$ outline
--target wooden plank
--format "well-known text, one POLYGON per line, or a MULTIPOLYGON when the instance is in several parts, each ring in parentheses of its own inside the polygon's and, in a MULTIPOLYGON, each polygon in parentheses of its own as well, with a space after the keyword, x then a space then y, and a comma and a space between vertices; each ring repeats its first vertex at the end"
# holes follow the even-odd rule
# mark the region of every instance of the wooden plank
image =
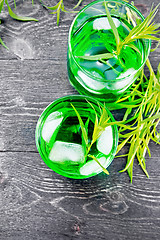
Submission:
MULTIPOLYGON (((6 44, 9 48, 9 53, 1 46, 2 51, 0 57, 0 59, 17 59, 21 60, 30 59, 46 59, 50 60, 54 59, 60 61, 66 60, 68 33, 70 25, 75 15, 74 13, 64 13, 61 14, 61 21, 59 26, 56 25, 56 16, 50 15, 47 10, 42 7, 38 2, 35 2, 34 6, 31 5, 31 1, 26 1, 18 5, 16 13, 20 15, 27 14, 32 17, 36 17, 40 20, 37 22, 18 22, 10 18, 7 13, 4 18, 3 29, 3 39, 6 44)), ((152 3, 147 3, 143 0, 137 2, 138 8, 143 11, 146 16, 152 3)), ((153 64, 155 70, 159 60, 159 56, 160 46, 157 51, 151 54, 150 54, 153 64)), ((158 21, 160 17, 160 12, 158 12, 154 21, 158 21)), ((66 3, 66 7, 70 8, 75 5, 73 4, 66 3)), ((159 3, 159 0, 154 1, 155 5, 159 3)), ((85 1, 86 3, 91 1, 85 1)))
POLYGON ((0 233, 1 239, 24 239, 41 239, 58 239, 70 239, 75 237, 89 239, 104 239, 108 238, 121 239, 140 239, 141 236, 145 239, 158 239, 160 232, 158 226, 160 221, 159 216, 160 212, 159 207, 160 190, 159 187, 159 175, 160 164, 158 160, 160 154, 153 154, 152 160, 154 161, 154 165, 150 163, 151 177, 148 181, 136 166, 136 179, 133 185, 129 184, 127 175, 118 173, 119 167, 123 165, 116 159, 110 167, 110 176, 108 177, 104 174, 85 180, 75 180, 62 177, 50 170, 43 162, 37 153, 0 153, 1 163, 1 176, 0 180, 1 184, 1 201, 0 210, 4 220, 0 222, 0 233))
MULTIPOLYGON (((27 60, 23 61, 11 60, 1 60, 0 64, 3 70, 1 73, 1 80, 0 85, 1 91, 0 100, 1 122, 0 134, 1 138, 0 150, 11 151, 35 151, 35 142, 34 137, 36 124, 39 117, 42 112, 51 102, 60 97, 68 95, 79 94, 70 84, 68 80, 67 73, 66 63, 64 60, 63 62, 54 60, 50 61, 46 60, 41 61, 27 60)), ((120 113, 115 112, 114 114, 116 117, 118 113, 118 120, 120 120, 120 113)))
POLYGON ((72 88, 68 80, 67 75, 66 62, 50 61, 45 60, 43 61, 17 61, 11 60, 9 61, 2 61, 0 62, 2 69, 4 69, 1 73, 1 80, 0 85, 1 91, 0 100, 1 122, 2 126, 0 130, 1 136, 1 149, 16 151, 31 151, 33 148, 35 151, 34 135, 36 123, 40 115, 45 108, 53 101, 58 98, 66 95, 77 94, 77 91, 72 88))
MULTIPOLYGON (((147 179, 137 164, 135 164, 133 185, 130 184, 127 173, 120 174, 119 171, 125 167, 125 158, 115 158, 109 169, 110 173, 109 178, 103 173, 93 178, 82 180, 67 179, 55 173, 46 166, 40 157, 35 145, 34 134, 37 121, 41 113, 48 104, 60 97, 78 93, 70 85, 68 80, 66 62, 68 30, 75 14, 61 14, 60 27, 56 27, 56 16, 50 15, 36 0, 33 8, 30 1, 17 1, 17 13, 38 18, 40 22, 19 22, 11 19, 6 11, 2 16, 1 32, 4 41, 9 48, 9 52, 1 46, 0 63, 1 68, 0 77, 0 190, 0 240, 39 240, 94 239, 137 240, 141 239, 148 240, 156 240, 160 238, 160 190, 159 186, 160 176, 160 153, 159 146, 151 142, 150 145, 152 156, 150 160, 147 156, 147 168, 151 179, 147 179)), ((150 54, 154 70, 156 69, 160 60, 159 56, 160 46, 156 51, 150 54)), ((134 1, 140 7, 145 15, 147 10, 153 4, 147 0, 134 1)), ((74 5, 76 1, 66 1, 65 6, 69 8, 74 5)), ((44 1, 53 5, 57 1, 44 1)), ((117 118, 121 117, 121 113, 115 114, 117 118)), ((82 3, 83 5, 91 1, 87 0, 82 3)), ((159 11, 155 19, 160 17, 159 11)), ((160 0, 155 0, 155 6, 160 0)))

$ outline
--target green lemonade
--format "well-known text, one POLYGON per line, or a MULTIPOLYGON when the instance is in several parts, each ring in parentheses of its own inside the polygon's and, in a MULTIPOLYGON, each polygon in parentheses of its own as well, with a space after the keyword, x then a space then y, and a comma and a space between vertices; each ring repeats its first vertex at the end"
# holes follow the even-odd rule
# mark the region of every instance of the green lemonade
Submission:
MULTIPOLYGON (((100 101, 113 102, 116 98, 116 96, 124 92, 137 78, 146 59, 146 55, 148 54, 149 44, 148 40, 138 40, 132 43, 138 51, 128 46, 123 47, 118 57, 116 56, 110 59, 98 60, 90 60, 82 59, 81 56, 92 56, 100 54, 116 52, 116 40, 107 17, 103 14, 96 15, 99 9, 100 13, 104 1, 95 1, 95 8, 93 3, 81 12, 79 14, 72 24, 69 35, 68 58, 68 74, 71 84, 76 88, 79 93, 94 97, 100 101), (94 17, 93 12, 97 10, 94 17), (85 11, 86 13, 87 17, 85 17, 85 11)), ((127 17, 124 17, 124 15, 127 11, 128 6, 119 6, 119 13, 117 9, 116 15, 112 14, 112 18, 119 34, 121 41, 128 35, 133 26, 130 21, 127 21, 127 17), (123 17, 118 16, 121 12, 123 8, 123 17)), ((110 1, 113 5, 111 9, 116 8, 116 1, 110 1)))
MULTIPOLYGON (((38 149, 42 158, 49 167, 56 172, 64 176, 72 178, 84 178, 88 177, 93 176, 102 171, 101 166, 94 160, 90 158, 85 156, 85 150, 82 143, 83 140, 81 128, 78 118, 71 104, 76 108, 82 119, 84 123, 88 125, 88 138, 91 143, 94 126, 95 118, 95 110, 96 111, 99 116, 100 112, 99 107, 95 101, 91 101, 95 109, 96 110, 93 109, 86 100, 87 97, 78 96, 76 97, 73 96, 69 97, 65 97, 60 101, 58 100, 49 106, 49 108, 45 110, 40 119, 37 126, 36 135, 36 141, 38 149)), ((97 158, 100 163, 106 168, 109 166, 115 154, 115 149, 117 145, 117 130, 116 126, 108 126, 91 148, 90 153, 97 158)), ((112 115, 110 120, 113 120, 112 115)))

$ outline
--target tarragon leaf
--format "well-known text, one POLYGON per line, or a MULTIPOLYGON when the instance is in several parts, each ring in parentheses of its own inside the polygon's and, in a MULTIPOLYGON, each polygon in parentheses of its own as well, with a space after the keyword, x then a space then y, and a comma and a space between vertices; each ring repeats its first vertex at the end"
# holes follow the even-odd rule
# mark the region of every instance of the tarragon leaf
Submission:
POLYGON ((9 49, 2 40, 0 37, 0 44, 4 45, 2 46, 5 47, 8 51, 9 49))
POLYGON ((107 169, 103 167, 103 166, 99 161, 94 155, 88 154, 88 157, 92 158, 94 160, 99 164, 103 171, 104 172, 108 175, 109 175, 109 173, 107 169))
POLYGON ((75 7, 73 9, 77 8, 79 6, 83 0, 79 0, 75 7))
POLYGON ((149 117, 141 121, 141 125, 142 124, 146 122, 149 122, 153 120, 159 119, 160 117, 160 113, 156 113, 158 114, 153 115, 155 116, 149 117))
MULTIPOLYGON (((151 10, 149 14, 143 22, 142 22, 131 30, 128 35, 124 40, 125 45, 126 44, 130 42, 132 42, 136 39, 145 38, 152 39, 151 37, 153 36, 149 36, 153 34, 155 34, 155 29, 158 29, 159 28, 159 24, 157 24, 153 25, 153 24, 150 26, 149 25, 155 16, 157 11, 156 11, 158 7, 159 3, 155 8, 156 9, 151 10), (150 28, 152 25, 153 29, 150 33, 151 34, 149 35, 146 35, 145 32, 150 29, 150 28)), ((159 39, 155 37, 156 38, 152 38, 155 40, 157 40, 159 39)))
POLYGON ((105 0, 104 0, 104 4, 108 20, 112 30, 115 37, 117 48, 119 46, 120 42, 120 38, 118 32, 118 31, 112 18, 109 11, 105 0))
POLYGON ((137 47, 135 45, 130 43, 130 44, 127 45, 130 47, 140 54, 141 59, 142 58, 141 53, 137 47))
POLYGON ((157 78, 160 83, 160 63, 159 63, 157 71, 157 78))
POLYGON ((73 108, 78 118, 80 125, 81 126, 82 134, 86 147, 88 146, 88 135, 84 124, 82 119, 80 115, 76 109, 73 105, 72 103, 71 105, 73 108))
POLYGON ((14 7, 16 11, 16 0, 14 0, 14 7))
POLYGON ((130 135, 129 137, 124 140, 118 145, 116 154, 124 147, 127 142, 128 144, 128 142, 131 137, 130 135))
POLYGON ((14 19, 21 21, 39 21, 37 19, 29 17, 19 16, 18 16, 13 12, 8 3, 8 0, 5 0, 5 2, 8 8, 9 15, 14 19))
POLYGON ((4 0, 1 0, 0 3, 0 14, 1 12, 4 4, 4 0))
POLYGON ((41 2, 44 8, 46 8, 50 10, 57 10, 58 6, 59 6, 59 2, 54 6, 50 7, 45 5, 45 4, 41 2))
POLYGON ((115 55, 111 53, 103 53, 105 54, 100 54, 88 56, 76 56, 76 57, 86 60, 94 61, 104 59, 109 59, 115 57, 115 55))
POLYGON ((58 5, 57 12, 57 27, 59 24, 60 15, 61 5, 62 1, 60 1, 58 5))

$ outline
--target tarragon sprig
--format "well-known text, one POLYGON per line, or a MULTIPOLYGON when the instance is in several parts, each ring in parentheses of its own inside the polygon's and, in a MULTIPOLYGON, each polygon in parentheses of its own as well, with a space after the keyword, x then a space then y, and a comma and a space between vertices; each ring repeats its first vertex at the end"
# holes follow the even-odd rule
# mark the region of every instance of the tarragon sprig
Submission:
POLYGON ((131 43, 139 39, 146 39, 160 41, 160 38, 154 36, 160 32, 160 30, 156 30, 160 28, 160 23, 156 24, 152 23, 152 21, 154 18, 157 12, 157 7, 158 9, 159 4, 153 9, 151 8, 149 15, 146 17, 144 21, 137 25, 131 30, 127 36, 118 46, 117 51, 117 55, 119 55, 123 47, 127 46, 131 46, 129 47, 133 48, 134 45, 134 48, 135 48, 134 44, 133 46, 131 43))
MULTIPOLYGON (((82 136, 85 148, 86 157, 89 157, 95 160, 102 168, 102 170, 108 174, 105 169, 98 161, 95 156, 91 155, 90 152, 92 145, 95 143, 107 126, 111 126, 116 124, 120 128, 118 129, 120 141, 117 150, 117 154, 127 145, 129 145, 129 149, 127 154, 124 155, 127 157, 127 162, 125 168, 119 172, 127 171, 130 178, 131 184, 133 180, 133 167, 135 159, 137 159, 140 166, 148 178, 149 176, 146 167, 146 161, 145 156, 147 151, 150 158, 151 154, 149 147, 150 140, 154 141, 156 144, 160 144, 160 134, 157 130, 157 127, 160 121, 160 63, 158 66, 157 74, 155 74, 148 59, 147 64, 150 72, 150 77, 149 79, 145 76, 143 70, 140 78, 138 83, 132 85, 132 91, 126 93, 114 104, 123 104, 124 108, 127 108, 122 121, 110 122, 107 112, 104 106, 99 119, 95 111, 95 120, 91 143, 89 144, 88 138, 88 133, 87 129, 86 124, 84 124, 78 112, 72 104, 72 106, 74 109, 79 120, 82 132, 82 136), (130 115, 135 107, 134 115, 131 118, 130 115)), ((116 156, 121 157, 122 155, 116 156)))
POLYGON ((102 109, 101 115, 99 119, 98 118, 97 114, 93 106, 90 102, 88 102, 93 109, 95 113, 95 120, 94 127, 92 135, 92 139, 90 143, 89 144, 88 131, 88 124, 89 122, 86 124, 85 125, 80 115, 76 109, 73 104, 71 104, 78 118, 82 133, 82 143, 84 147, 85 153, 85 158, 89 157, 96 161, 101 167, 104 172, 108 175, 109 174, 108 170, 103 167, 99 161, 94 155, 90 154, 90 151, 93 145, 98 139, 104 131, 106 127, 110 125, 109 119, 110 119, 107 112, 105 108, 105 105, 102 109))
POLYGON ((156 36, 155 35, 159 34, 160 30, 159 31, 160 24, 155 24, 152 22, 157 12, 157 11, 159 4, 153 9, 153 6, 151 9, 149 14, 144 21, 139 24, 135 26, 130 30, 128 35, 124 38, 126 39, 121 40, 116 26, 112 18, 108 8, 107 5, 106 1, 104 0, 104 5, 107 17, 115 38, 116 45, 116 49, 112 49, 112 52, 108 53, 105 53, 92 56, 78 56, 79 58, 92 61, 97 60, 106 60, 112 57, 114 57, 119 58, 119 57, 121 53, 122 49, 128 46, 137 52, 140 53, 139 49, 133 43, 138 39, 144 39, 160 41, 160 38, 156 36))
POLYGON ((120 127, 121 129, 131 131, 135 131, 136 129, 136 127, 131 125, 127 125, 125 120, 121 121, 110 121, 110 118, 107 112, 105 105, 101 108, 99 105, 100 109, 100 117, 98 117, 98 116, 95 109, 93 105, 88 101, 88 103, 92 108, 95 114, 95 118, 94 125, 93 129, 92 136, 91 140, 89 140, 88 133, 89 119, 84 123, 79 113, 73 104, 71 104, 78 118, 82 133, 82 143, 84 150, 85 154, 85 158, 91 158, 97 162, 101 167, 104 172, 108 175, 109 174, 108 170, 107 170, 104 168, 96 157, 90 153, 93 145, 99 138, 104 131, 105 131, 106 127, 116 125, 120 127))
MULTIPOLYGON (((119 128, 119 135, 120 141, 117 150, 118 154, 122 148, 129 144, 129 149, 127 154, 124 155, 127 157, 127 162, 125 168, 119 172, 127 171, 130 178, 131 184, 133 180, 133 167, 135 159, 137 159, 140 166, 148 178, 149 176, 146 167, 146 161, 145 156, 147 151, 150 158, 151 156, 151 152, 149 148, 149 144, 150 140, 154 141, 156 144, 160 144, 160 134, 157 130, 157 127, 160 121, 160 63, 158 66, 157 74, 155 74, 148 59, 147 63, 150 73, 150 78, 148 79, 145 75, 143 71, 137 83, 132 85, 132 90, 125 93, 115 104, 123 104, 124 108, 126 108, 126 113, 125 113, 122 121, 110 122, 108 116, 107 112, 104 106, 99 119, 95 111, 95 120, 91 143, 89 144, 88 138, 88 132, 86 126, 83 122, 78 112, 73 105, 72 105, 78 117, 82 132, 82 136, 84 140, 85 144, 85 148, 86 156, 91 158, 98 162, 98 159, 95 159, 95 156, 91 155, 90 152, 92 145, 95 143, 107 126, 115 125, 116 124, 119 128), (130 117, 131 112, 135 107, 134 115, 130 117)), ((103 166, 99 164, 104 172, 106 172, 103 166)), ((122 155, 116 156, 121 157, 122 155)))
MULTIPOLYGON (((7 5, 9 14, 12 18, 20 21, 39 21, 37 19, 29 17, 22 16, 18 16, 18 15, 14 13, 9 5, 8 0, 5 0, 5 4, 7 5)), ((16 2, 14 2, 15 7, 16 6, 16 2)), ((4 1, 3 2, 4 4, 4 1)))
MULTIPOLYGON (((74 13, 76 13, 76 11, 72 10, 66 10, 64 6, 64 2, 65 1, 61 0, 54 6, 50 6, 52 7, 45 5, 47 4, 45 4, 40 0, 40 1, 44 8, 45 6, 45 8, 50 10, 53 11, 49 13, 52 14, 56 14, 57 16, 57 25, 59 25, 60 15, 61 12, 74 13)), ((83 0, 80 0, 73 9, 77 8, 81 3, 83 0)))
POLYGON ((129 149, 127 155, 127 161, 126 166, 121 172, 128 171, 129 176, 132 183, 133 177, 133 168, 134 160, 137 158, 139 164, 148 178, 149 176, 146 168, 146 164, 145 155, 147 151, 150 158, 151 154, 149 147, 149 143, 151 139, 158 144, 160 144, 160 134, 157 130, 157 126, 160 121, 160 65, 159 63, 157 74, 155 74, 148 59, 147 61, 147 65, 149 69, 150 73, 150 77, 151 78, 147 79, 143 72, 141 80, 139 85, 134 87, 134 89, 132 85, 132 91, 125 96, 121 98, 118 102, 123 102, 127 109, 123 119, 124 123, 129 126, 134 126, 134 128, 126 133, 126 129, 122 127, 119 130, 120 143, 117 150, 117 154, 125 145, 129 144, 129 149), (127 108, 128 104, 128 101, 135 102, 136 97, 140 99, 140 101, 137 105, 135 104, 136 110, 134 114, 131 118, 129 116, 133 108, 127 108))

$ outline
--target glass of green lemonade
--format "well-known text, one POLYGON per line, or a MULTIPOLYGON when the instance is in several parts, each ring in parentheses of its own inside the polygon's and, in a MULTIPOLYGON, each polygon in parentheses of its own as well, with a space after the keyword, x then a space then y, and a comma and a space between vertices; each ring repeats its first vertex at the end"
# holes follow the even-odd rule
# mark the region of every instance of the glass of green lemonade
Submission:
MULTIPOLYGON (((70 28, 68 42, 68 49, 67 62, 68 74, 70 82, 76 89, 81 94, 94 97, 95 99, 106 102, 114 102, 138 77, 149 55, 151 42, 146 39, 137 40, 132 43, 134 47, 125 46, 122 50, 118 58, 114 57, 103 61, 97 60, 89 60, 81 58, 83 56, 92 56, 107 53, 113 53, 116 49, 116 40, 108 20, 105 7, 103 0, 97 0, 84 7, 78 14, 73 21, 70 28), (134 50, 138 48, 138 51, 134 50)), ((129 32, 135 25, 144 20, 143 15, 133 6, 123 1, 117 0, 109 0, 111 1, 106 1, 107 7, 119 34, 121 40, 125 39, 129 32)))
POLYGON ((85 126, 87 126, 88 142, 91 142, 96 115, 99 120, 102 113, 102 109, 104 106, 109 118, 108 122, 113 122, 115 121, 108 109, 99 102, 91 97, 79 95, 73 95, 60 98, 55 101, 48 106, 41 115, 37 123, 36 131, 35 135, 37 148, 42 158, 49 168, 50 168, 57 173, 66 177, 77 179, 81 179, 91 177, 101 172, 102 172, 102 167, 107 168, 111 164, 116 152, 118 141, 118 133, 117 126, 114 124, 106 127, 100 136, 90 149, 90 154, 96 158, 101 165, 101 166, 92 158, 85 155, 85 151, 83 143, 84 139, 83 140, 82 128, 76 112, 78 112, 85 126))

